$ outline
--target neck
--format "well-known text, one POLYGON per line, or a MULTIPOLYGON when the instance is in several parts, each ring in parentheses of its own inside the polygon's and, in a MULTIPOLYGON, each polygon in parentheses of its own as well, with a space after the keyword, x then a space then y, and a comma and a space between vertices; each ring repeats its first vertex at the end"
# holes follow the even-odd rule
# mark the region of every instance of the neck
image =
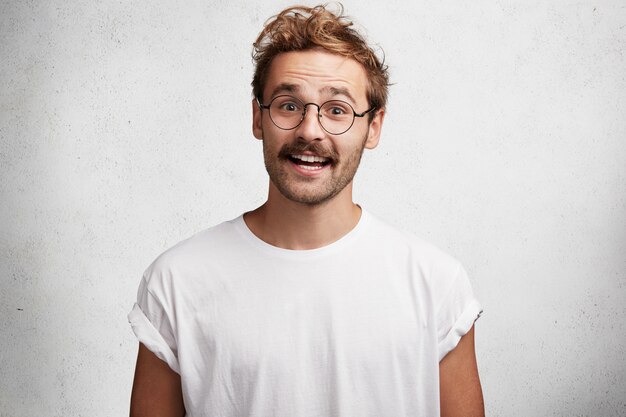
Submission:
POLYGON ((320 248, 340 239, 355 227, 361 217, 361 208, 352 202, 352 183, 345 187, 338 195, 323 203, 316 205, 308 205, 295 202, 286 198, 270 183, 268 201, 255 210, 245 214, 244 219, 247 225, 254 234, 262 240, 274 246, 286 249, 300 250, 320 248))

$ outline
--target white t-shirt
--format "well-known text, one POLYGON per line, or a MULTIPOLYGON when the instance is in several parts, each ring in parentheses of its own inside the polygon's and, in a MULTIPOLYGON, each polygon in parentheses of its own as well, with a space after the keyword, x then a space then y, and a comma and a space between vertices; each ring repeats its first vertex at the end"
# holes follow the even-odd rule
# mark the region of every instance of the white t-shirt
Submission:
POLYGON ((439 362, 469 330, 482 311, 473 295, 466 272, 457 261, 424 241, 388 226, 364 210, 357 226, 345 236, 328 246, 311 250, 290 250, 274 247, 257 238, 247 227, 242 216, 199 233, 166 251, 147 269, 140 283, 137 302, 128 316, 138 340, 181 375, 184 401, 188 416, 235 417, 347 417, 416 416, 431 417, 439 415, 439 362))

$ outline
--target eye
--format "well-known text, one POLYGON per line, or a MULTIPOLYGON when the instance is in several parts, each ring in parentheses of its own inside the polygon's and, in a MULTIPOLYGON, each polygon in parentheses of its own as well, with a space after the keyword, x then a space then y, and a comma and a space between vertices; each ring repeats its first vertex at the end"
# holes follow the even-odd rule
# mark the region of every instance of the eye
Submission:
POLYGON ((280 109, 289 112, 293 112, 298 111, 298 105, 292 102, 289 102, 281 104, 280 109))
POLYGON ((350 116, 350 118, 353 114, 352 108, 349 105, 349 104, 342 101, 331 101, 324 104, 322 108, 322 111, 325 116, 333 118, 342 118, 350 116))
POLYGON ((271 105, 272 108, 281 113, 285 114, 298 113, 302 113, 302 105, 297 98, 289 96, 279 96, 274 99, 271 105))
POLYGON ((330 113, 334 115, 341 115, 346 114, 345 108, 344 110, 343 108, 336 106, 334 106, 330 108, 330 113))

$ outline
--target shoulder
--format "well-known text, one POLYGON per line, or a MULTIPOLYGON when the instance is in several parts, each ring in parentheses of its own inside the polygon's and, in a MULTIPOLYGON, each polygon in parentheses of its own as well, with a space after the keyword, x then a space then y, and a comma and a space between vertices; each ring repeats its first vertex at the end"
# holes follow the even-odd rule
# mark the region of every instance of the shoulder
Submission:
POLYGON ((370 214, 371 223, 372 241, 377 247, 382 257, 396 263, 401 263, 410 269, 410 275, 421 280, 435 293, 445 293, 454 283, 458 277, 465 274, 463 267, 457 259, 444 250, 411 232, 400 229, 370 214))
POLYGON ((154 280, 163 281, 169 281, 175 276, 181 276, 193 274, 210 268, 211 264, 233 252, 232 248, 237 245, 238 234, 236 229, 239 217, 232 220, 224 222, 201 231, 169 248, 159 255, 145 270, 143 277, 147 284, 154 280))
POLYGON ((373 215, 369 214, 370 219, 372 236, 379 246, 381 250, 392 253, 398 252, 403 255, 411 257, 412 261, 427 269, 435 268, 440 269, 449 269, 453 272, 457 270, 460 266, 459 261, 448 253, 432 243, 413 233, 399 228, 388 223, 373 215))

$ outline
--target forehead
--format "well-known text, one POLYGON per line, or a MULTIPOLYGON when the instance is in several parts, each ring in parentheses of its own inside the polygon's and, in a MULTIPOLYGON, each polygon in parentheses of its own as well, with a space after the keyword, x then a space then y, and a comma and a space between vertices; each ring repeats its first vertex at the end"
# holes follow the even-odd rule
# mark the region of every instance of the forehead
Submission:
POLYGON ((366 100, 367 80, 366 72, 362 65, 352 58, 345 57, 318 49, 295 51, 278 54, 272 61, 264 90, 264 98, 269 99, 276 93, 276 89, 291 86, 292 91, 304 96, 310 100, 337 95, 341 95, 341 91, 348 93, 349 98, 357 104, 365 104, 366 100))

